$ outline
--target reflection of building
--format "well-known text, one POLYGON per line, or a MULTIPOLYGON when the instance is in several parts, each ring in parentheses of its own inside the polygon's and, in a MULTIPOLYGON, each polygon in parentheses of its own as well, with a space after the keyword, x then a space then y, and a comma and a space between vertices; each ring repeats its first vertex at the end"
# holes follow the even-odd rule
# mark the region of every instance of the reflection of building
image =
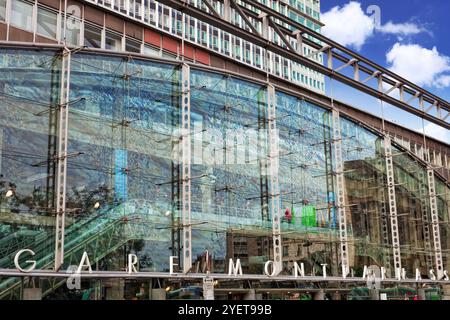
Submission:
MULTIPOLYGON (((176 256, 177 271, 222 273, 227 271, 229 259, 241 259, 244 274, 262 274, 265 261, 281 257, 282 275, 290 274, 293 262, 304 263, 306 275, 322 275, 322 264, 327 264, 329 275, 340 276, 345 263, 360 277, 365 264, 388 268, 392 277, 395 263, 401 263, 410 278, 419 266, 424 278, 428 269, 435 268, 438 255, 445 268, 449 262, 449 191, 446 168, 437 169, 430 177, 429 163, 406 151, 406 140, 416 151, 423 138, 418 134, 385 121, 386 129, 393 137, 391 155, 389 139, 380 130, 380 119, 326 97, 313 90, 271 76, 268 87, 266 73, 232 54, 225 57, 215 49, 215 33, 223 37, 223 50, 243 51, 248 44, 226 45, 226 34, 193 20, 194 26, 191 43, 169 35, 178 30, 178 12, 161 8, 162 19, 154 20, 154 10, 144 14, 144 22, 134 18, 143 11, 122 7, 123 1, 114 1, 113 10, 106 9, 113 2, 103 1, 103 7, 91 1, 71 3, 82 8, 64 29, 68 44, 85 45, 89 48, 69 46, 71 55, 61 45, 64 18, 62 1, 42 0, 33 4, 19 0, 0 1, 0 39, 8 41, 0 46, 0 174, 0 268, 14 269, 13 255, 21 248, 33 249, 38 269, 54 268, 55 236, 62 228, 54 219, 57 208, 65 204, 65 240, 62 270, 77 262, 86 250, 95 272, 125 271, 128 253, 136 254, 143 269, 149 272, 169 272, 169 256, 176 256), (59 130, 65 110, 68 119, 66 144, 59 130), (287 208, 293 216, 276 224, 278 213, 282 216, 287 208), (67 156, 58 150, 67 145, 67 156), (437 224, 441 238, 434 237, 437 224), (197 123, 206 130, 195 131, 197 123), (436 191, 429 196, 434 182, 436 191), (188 128, 190 135, 179 131, 188 128), (134 16, 127 20, 122 14, 134 16)), ((81 284, 97 297, 133 297, 133 293, 150 297, 179 296, 198 295, 199 283, 187 277, 175 279, 86 281, 81 284)), ((222 281, 215 289, 222 294, 270 297, 271 281, 222 281)), ((432 139, 426 139, 434 164, 445 163, 450 147, 432 139)), ((2 277, 0 298, 20 298, 20 280, 2 277)), ((67 293, 64 282, 41 280, 42 295, 57 298, 67 293)), ((324 294, 313 284, 281 283, 280 290, 309 290, 320 298, 324 294)), ((133 4, 152 5, 152 1, 126 1, 133 4)))

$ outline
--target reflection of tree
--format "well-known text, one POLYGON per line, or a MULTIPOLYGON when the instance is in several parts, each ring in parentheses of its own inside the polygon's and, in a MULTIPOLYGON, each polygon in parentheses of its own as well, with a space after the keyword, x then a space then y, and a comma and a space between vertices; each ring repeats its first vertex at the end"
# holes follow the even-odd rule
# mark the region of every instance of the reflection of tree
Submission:
MULTIPOLYGON (((17 188, 16 184, 10 181, 5 180, 3 175, 0 175, 0 192, 2 195, 0 198, 0 205, 9 208, 13 213, 26 212, 47 215, 51 213, 53 208, 49 207, 46 207, 46 200, 49 194, 53 193, 53 190, 49 190, 44 186, 34 186, 32 192, 25 195, 16 192, 17 188), (6 198, 5 195, 8 190, 11 190, 14 194, 10 197, 6 198)), ((66 202, 67 209, 74 209, 78 213, 84 213, 92 211, 96 202, 100 202, 100 205, 109 204, 113 203, 113 192, 105 185, 100 185, 95 189, 90 189, 86 188, 80 189, 73 188, 67 195, 66 202)))
POLYGON ((84 213, 91 212, 94 208, 95 203, 99 202, 100 205, 109 204, 113 203, 113 198, 114 196, 112 190, 103 184, 96 187, 98 188, 93 190, 86 188, 81 189, 74 188, 68 193, 66 201, 66 207, 76 210, 77 213, 84 213))
POLYGON ((21 212, 19 208, 21 203, 20 197, 16 194, 16 189, 17 187, 15 183, 8 181, 4 180, 4 178, 3 174, 0 174, 0 191, 1 189, 0 205, 8 207, 11 211, 12 212, 16 213, 21 212), (8 198, 5 197, 5 195, 8 190, 12 190, 13 194, 13 196, 8 198))
POLYGON ((27 207, 29 212, 46 213, 50 209, 46 208, 45 208, 47 196, 47 193, 42 186, 37 186, 39 187, 34 187, 32 193, 24 197, 22 203, 27 207))
POLYGON ((134 240, 127 243, 125 246, 124 250, 127 255, 130 253, 135 254, 138 256, 139 260, 139 268, 141 269, 145 269, 153 267, 154 264, 152 258, 144 252, 145 246, 145 241, 141 239, 137 239, 139 240, 134 240))

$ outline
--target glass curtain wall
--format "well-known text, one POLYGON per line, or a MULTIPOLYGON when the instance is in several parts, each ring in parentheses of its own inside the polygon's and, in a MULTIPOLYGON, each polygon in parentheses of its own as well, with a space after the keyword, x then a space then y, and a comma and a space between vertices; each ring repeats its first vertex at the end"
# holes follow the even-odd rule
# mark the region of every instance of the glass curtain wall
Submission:
POLYGON ((177 228, 178 206, 178 167, 174 164, 172 151, 176 142, 172 137, 179 126, 179 70, 175 66, 131 59, 127 57, 114 57, 77 54, 72 57, 71 84, 71 104, 69 118, 69 154, 75 155, 68 163, 67 194, 67 205, 75 222, 66 230, 66 255, 73 251, 74 262, 79 260, 83 251, 90 251, 91 263, 102 261, 96 266, 101 270, 122 270, 127 262, 127 254, 133 253, 139 256, 140 271, 168 271, 170 254, 178 255, 171 236, 177 228))
POLYGON ((269 222, 267 195, 267 134, 265 129, 267 121, 266 92, 265 87, 247 82, 225 75, 195 70, 191 70, 191 132, 193 145, 192 152, 191 180, 193 229, 193 262, 196 269, 208 266, 215 272, 223 272, 228 270, 229 258, 240 259, 243 271, 247 273, 262 273, 262 262, 269 259, 271 226, 269 222), (209 261, 205 260, 207 250, 209 261))
MULTIPOLYGON (((125 270, 128 253, 137 254, 141 271, 169 271, 169 256, 181 257, 181 185, 179 156, 180 150, 180 67, 172 64, 112 55, 79 53, 72 54, 69 111, 65 249, 65 263, 62 269, 78 264, 85 250, 95 270, 125 270)), ((190 67, 191 129, 191 205, 193 271, 227 272, 229 258, 240 259, 244 273, 262 273, 266 261, 273 259, 272 223, 270 210, 267 90, 265 85, 190 67)), ((21 248, 33 249, 38 269, 52 269, 54 261, 55 197, 59 92, 60 88, 60 56, 51 51, 0 49, 0 268, 14 268, 13 256, 21 248)), ((322 264, 327 264, 327 274, 340 275, 340 255, 335 197, 334 141, 330 129, 332 125, 330 112, 296 97, 276 91, 276 120, 279 137, 278 172, 281 205, 284 272, 288 273, 294 262, 304 264, 306 274, 322 274, 322 264)), ((392 268, 392 247, 383 140, 376 134, 341 115, 341 122, 350 264, 356 275, 362 275, 363 265, 388 268, 392 268)), ((397 205, 402 263, 409 277, 415 277, 415 267, 420 269, 424 277, 435 264, 427 174, 424 164, 393 146, 397 205)), ((449 188, 436 174, 436 191, 444 268, 449 260, 449 188)), ((17 294, 21 282, 11 278, 0 282, 0 298, 17 294)), ((61 286, 62 282, 55 281, 43 285, 45 295, 61 286)), ((21 263, 31 258, 24 253, 21 263)))
POLYGON ((305 273, 309 275, 322 274, 322 264, 328 264, 328 274, 333 273, 337 276, 336 235, 334 231, 336 227, 336 212, 332 206, 333 190, 332 160, 330 132, 330 112, 291 95, 277 92, 276 97, 276 119, 279 138, 279 181, 281 202, 283 259, 285 271, 290 270, 293 266, 293 262, 304 265, 305 273))
MULTIPOLYGON (((55 230, 55 209, 54 204, 56 140, 57 129, 56 112, 59 101, 59 89, 61 60, 55 52, 30 51, 21 51, 2 48, 0 52, 0 208, 0 268, 14 268, 14 255, 21 249, 27 248, 34 250, 38 268, 45 269, 52 267, 54 250, 55 230)), ((0 282, 0 295, 7 289, 21 284, 13 278, 0 282)), ((25 266, 25 261, 32 257, 28 254, 23 254, 19 262, 25 266)))
POLYGON ((383 138, 351 121, 341 117, 342 153, 344 164, 344 173, 346 190, 346 209, 348 228, 348 232, 351 236, 349 244, 349 263, 356 276, 362 276, 364 266, 376 266, 379 272, 381 267, 385 267, 388 275, 391 276, 391 262, 390 257, 391 253, 389 231, 389 220, 386 213, 389 209, 387 202, 386 165, 384 153, 383 138))

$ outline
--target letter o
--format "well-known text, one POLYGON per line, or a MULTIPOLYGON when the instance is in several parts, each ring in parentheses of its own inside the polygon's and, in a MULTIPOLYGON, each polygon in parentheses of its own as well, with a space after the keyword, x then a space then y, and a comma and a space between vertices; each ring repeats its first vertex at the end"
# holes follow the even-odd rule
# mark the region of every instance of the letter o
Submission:
POLYGON ((276 268, 273 265, 273 261, 270 260, 266 262, 264 268, 264 272, 267 276, 271 276, 272 277, 276 275, 276 270, 277 272, 276 268), (269 265, 272 264, 272 272, 273 273, 269 274, 269 265))

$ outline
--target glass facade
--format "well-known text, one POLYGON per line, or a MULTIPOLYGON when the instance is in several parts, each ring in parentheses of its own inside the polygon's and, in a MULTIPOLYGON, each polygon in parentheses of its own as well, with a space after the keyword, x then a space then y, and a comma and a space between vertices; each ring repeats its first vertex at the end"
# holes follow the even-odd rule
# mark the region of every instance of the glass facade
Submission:
MULTIPOLYGON (((78 264, 84 251, 88 253, 94 270, 124 271, 129 252, 138 255, 140 271, 169 271, 169 256, 181 257, 182 248, 182 172, 180 163, 181 111, 181 71, 179 65, 134 57, 78 52, 71 56, 66 204, 65 256, 63 269, 78 264)), ((191 66, 190 71, 191 202, 192 260, 194 272, 227 273, 229 258, 240 259, 245 274, 262 274, 265 261, 273 259, 271 195, 269 125, 267 85, 191 66)), ((58 110, 61 70, 60 56, 54 51, 0 49, 0 207, 0 268, 14 268, 14 255, 20 248, 34 250, 38 269, 52 269, 54 264, 55 210, 58 110)), ((341 272, 338 214, 336 204, 336 158, 331 111, 276 88, 276 116, 278 143, 278 173, 284 274, 290 274, 294 262, 304 263, 306 275, 321 275, 325 263, 328 275, 340 276, 341 272)), ((364 265, 386 267, 393 277, 392 236, 389 213, 385 150, 382 136, 341 115, 340 121, 345 183, 345 212, 347 219, 349 266, 357 276, 362 276, 364 265)), ((417 267, 426 278, 429 268, 435 265, 433 232, 426 166, 399 147, 395 147, 393 158, 401 259, 409 277, 414 277, 417 267)), ((443 263, 446 268, 449 260, 449 187, 436 176, 436 190, 443 263)), ((21 282, 14 277, 0 281, 0 299, 17 295, 21 282)), ((63 281, 44 286, 43 293, 48 295, 62 285, 63 281)), ((24 253, 21 263, 29 259, 24 253)))

